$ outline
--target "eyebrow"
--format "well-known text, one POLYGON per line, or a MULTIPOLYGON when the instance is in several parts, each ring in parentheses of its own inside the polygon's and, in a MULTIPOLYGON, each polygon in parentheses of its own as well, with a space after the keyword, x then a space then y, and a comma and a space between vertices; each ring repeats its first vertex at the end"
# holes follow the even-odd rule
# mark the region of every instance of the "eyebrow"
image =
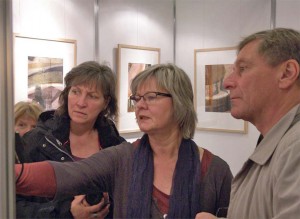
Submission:
POLYGON ((249 60, 242 58, 241 59, 237 59, 234 63, 234 65, 240 65, 242 63, 250 64, 253 63, 249 60))
MULTIPOLYGON (((87 93, 95 93, 97 94, 101 91, 96 88, 94 89, 96 90, 91 90, 88 88, 86 89, 87 93)), ((84 87, 86 86, 74 85, 72 86, 71 87, 72 90, 72 87, 80 90, 84 90, 83 89, 79 87, 84 87)))

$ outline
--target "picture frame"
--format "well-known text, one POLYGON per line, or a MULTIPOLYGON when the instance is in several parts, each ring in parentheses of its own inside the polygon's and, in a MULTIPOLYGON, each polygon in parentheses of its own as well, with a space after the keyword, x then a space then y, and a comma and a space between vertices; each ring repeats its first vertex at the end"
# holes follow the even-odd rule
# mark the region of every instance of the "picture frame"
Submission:
POLYGON ((134 76, 136 75, 146 68, 152 65, 159 64, 160 62, 160 48, 156 48, 139 46, 122 44, 118 44, 118 53, 117 76, 117 94, 118 100, 119 116, 117 120, 117 126, 120 133, 127 133, 140 132, 135 116, 134 109, 129 98, 131 94, 130 87, 130 83, 134 76))
POLYGON ((76 65, 77 55, 77 41, 72 39, 51 39, 30 37, 18 34, 14 34, 14 45, 13 49, 14 53, 13 60, 14 58, 14 71, 15 103, 21 101, 34 101, 40 104, 44 110, 52 110, 57 108, 59 104, 58 101, 60 92, 64 89, 64 76, 76 65))
POLYGON ((230 72, 236 57, 236 47, 224 47, 222 48, 194 49, 194 83, 195 103, 195 107, 198 117, 197 130, 239 133, 244 134, 248 132, 248 125, 247 121, 235 119, 230 113, 230 102, 229 91, 223 88, 223 81, 230 72))

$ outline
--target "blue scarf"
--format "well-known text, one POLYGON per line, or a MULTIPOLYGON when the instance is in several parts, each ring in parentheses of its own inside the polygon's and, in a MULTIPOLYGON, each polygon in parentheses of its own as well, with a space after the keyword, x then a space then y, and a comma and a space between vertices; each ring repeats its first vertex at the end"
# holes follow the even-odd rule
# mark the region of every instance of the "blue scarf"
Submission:
MULTIPOLYGON (((167 218, 195 218, 196 214, 200 212, 200 167, 199 150, 196 144, 192 140, 183 139, 180 146, 178 156, 178 161, 177 161, 173 178, 172 188, 169 203, 169 210, 167 218)), ((153 163, 153 153, 148 139, 148 135, 144 135, 135 151, 134 155, 133 170, 131 179, 131 183, 129 187, 127 214, 127 218, 150 218, 150 216, 153 186, 154 168, 153 163)))

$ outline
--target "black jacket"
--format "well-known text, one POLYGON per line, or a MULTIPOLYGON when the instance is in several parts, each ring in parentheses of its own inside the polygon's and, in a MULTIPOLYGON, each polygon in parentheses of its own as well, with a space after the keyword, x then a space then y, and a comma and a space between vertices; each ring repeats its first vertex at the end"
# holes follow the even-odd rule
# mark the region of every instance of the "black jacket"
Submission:
MULTIPOLYGON (((41 114, 36 128, 25 134, 22 139, 24 144, 24 162, 35 162, 49 160, 62 162, 73 161, 73 160, 68 142, 70 129, 70 118, 67 116, 55 116, 53 111, 48 111, 41 114)), ((17 218, 73 218, 70 209, 72 199, 56 201, 54 202, 46 198, 17 196, 17 218)), ((107 118, 103 117, 101 121, 96 122, 95 127, 98 131, 101 148, 105 148, 111 146, 118 145, 125 140, 119 134, 113 122, 107 118)), ((113 210, 111 209, 108 218, 112 217, 113 210)), ((113 207, 113 200, 111 200, 111 208, 113 207)))

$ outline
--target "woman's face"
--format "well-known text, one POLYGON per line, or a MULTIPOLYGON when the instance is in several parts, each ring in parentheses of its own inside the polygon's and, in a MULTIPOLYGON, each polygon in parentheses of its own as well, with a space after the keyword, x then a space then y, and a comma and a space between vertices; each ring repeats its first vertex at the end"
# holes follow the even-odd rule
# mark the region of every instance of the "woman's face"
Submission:
POLYGON ((15 126, 15 131, 17 134, 18 132, 21 137, 27 132, 36 127, 36 125, 37 121, 33 118, 29 116, 26 114, 24 114, 16 121, 15 126))
MULTIPOLYGON (((147 103, 143 98, 136 103, 135 108, 135 113, 136 117, 140 130, 148 134, 149 136, 159 134, 165 135, 175 129, 178 129, 178 125, 176 123, 174 119, 174 115, 173 102, 171 97, 163 96, 158 95, 151 103, 147 103)), ((156 80, 153 78, 151 78, 139 86, 137 90, 136 95, 142 96, 149 92, 154 92, 169 93, 165 90, 158 88, 156 80)))
POLYGON ((75 85, 77 86, 72 86, 69 92, 68 97, 68 112, 72 122, 78 125, 91 125, 93 126, 100 112, 101 112, 107 107, 108 103, 104 98, 103 93, 96 89, 96 86, 80 85, 75 85))

